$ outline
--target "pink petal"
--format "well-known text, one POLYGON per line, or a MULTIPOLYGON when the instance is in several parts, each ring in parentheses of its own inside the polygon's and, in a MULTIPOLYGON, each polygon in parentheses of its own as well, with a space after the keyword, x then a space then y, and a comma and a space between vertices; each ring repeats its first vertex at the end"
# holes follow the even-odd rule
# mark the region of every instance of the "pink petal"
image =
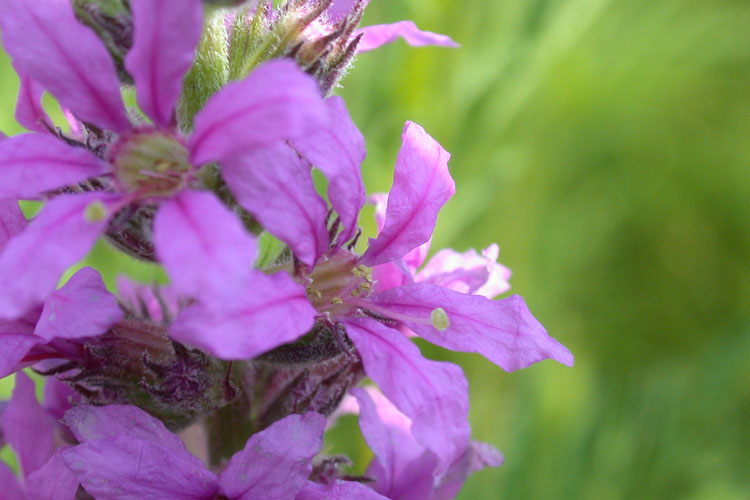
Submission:
POLYGON ((10 318, 19 316, 33 306, 41 303, 55 287, 63 272, 88 252, 107 223, 107 219, 88 221, 84 215, 86 207, 93 202, 110 203, 113 198, 103 193, 87 193, 89 194, 59 196, 47 203, 40 213, 24 232, 9 242, 0 256, 0 275, 5 277, 4 285, 0 291, 0 317, 10 318))
POLYGON ((57 338, 75 339, 100 335, 104 333, 113 325, 123 319, 123 313, 117 304, 115 297, 108 292, 105 285, 97 271, 89 267, 84 267, 73 275, 65 285, 51 294, 45 301, 42 313, 34 332, 38 336, 48 341, 57 338))
POLYGON ((353 481, 337 480, 330 484, 321 484, 307 481, 302 489, 294 500, 389 500, 363 484, 353 481))
POLYGON ((112 500, 205 500, 214 499, 217 492, 216 477, 208 471, 200 460, 187 453, 179 454, 157 442, 147 441, 125 437, 88 442, 63 451, 62 456, 68 467, 83 486, 94 498, 112 500))
POLYGON ((12 397, 2 416, 2 429, 6 440, 17 454, 24 475, 27 476, 38 469, 46 463, 53 454, 53 423, 50 417, 46 414, 36 398, 34 381, 20 371, 15 378, 15 385, 12 397))
POLYGON ((45 378, 43 405, 46 412, 58 420, 62 419, 65 413, 71 409, 74 404, 79 404, 82 396, 69 385, 60 381, 56 378, 52 377, 45 378))
POLYGON ((62 457, 62 450, 58 450, 47 463, 28 477, 26 483, 27 494, 30 499, 39 500, 75 500, 77 491, 79 486, 79 482, 68 468, 62 457))
POLYGON ((181 90, 183 76, 192 64, 194 53, 202 32, 203 6, 201 0, 131 0, 134 28, 133 45, 125 59, 125 67, 134 78, 138 103, 142 109, 159 127, 166 128, 172 124, 175 106, 181 90))
POLYGON ((469 440, 470 430, 468 422, 468 384, 461 368, 450 363, 432 361, 423 358, 417 347, 400 333, 373 320, 352 318, 346 320, 347 334, 355 344, 362 358, 366 372, 395 406, 412 420, 412 433, 419 443, 440 457, 444 465, 450 464, 462 452, 469 440))
POLYGON ((284 271, 268 276, 256 270, 248 281, 248 285, 239 300, 229 305, 225 309, 195 304, 184 309, 170 328, 170 336, 177 340, 200 348, 222 359, 249 359, 283 344, 296 340, 312 328, 316 312, 310 303, 303 287, 294 282, 284 271))
POLYGON ((374 476, 376 480, 374 488, 381 493, 391 498, 428 499, 432 489, 435 470, 437 466, 436 458, 415 440, 411 432, 411 420, 400 412, 380 393, 357 388, 351 391, 358 401, 360 410, 360 428, 368 445, 375 455, 372 463, 368 470, 368 475, 374 476), (371 395, 377 398, 375 403, 371 395), (425 453, 430 455, 424 458, 425 453))
POLYGON ((344 229, 339 236, 340 245, 349 240, 356 234, 358 214, 366 202, 365 188, 361 176, 361 165, 366 155, 364 138, 353 122, 342 99, 336 96, 325 100, 330 116, 330 126, 315 133, 295 139, 291 145, 325 174, 329 181, 328 194, 333 208, 339 216, 344 229))
POLYGON ((71 147, 51 135, 35 133, 30 133, 13 137, 0 142, 0 198, 33 198, 43 192, 74 184, 107 171, 107 165, 85 149, 71 147))
POLYGON ((210 161, 221 161, 230 159, 236 155, 271 145, 279 140, 297 138, 327 125, 328 114, 315 81, 292 61, 278 59, 263 64, 257 68, 244 80, 231 83, 209 99, 206 105, 195 117, 195 129, 189 144, 192 165, 200 165, 210 161))
POLYGON ((16 200, 4 200, 0 199, 0 252, 13 237, 21 233, 27 226, 27 222, 16 200))
POLYGON ((322 448, 325 419, 322 415, 310 412, 303 415, 291 415, 276 422, 266 429, 250 437, 244 449, 233 456, 226 468, 219 476, 222 494, 234 500, 254 500, 265 498, 276 500, 293 500, 305 483, 312 469, 311 460, 322 448))
POLYGON ((459 253, 449 249, 440 250, 416 276, 417 282, 434 284, 446 288, 463 293, 481 295, 491 299, 510 288, 508 281, 511 275, 511 271, 496 262, 499 250, 497 245, 493 244, 483 251, 481 256, 473 248, 463 253, 459 253))
POLYGON ((326 12, 332 22, 338 22, 349 13, 360 2, 365 4, 365 7, 369 2, 369 0, 333 0, 326 12))
POLYGON ((434 492, 429 500, 451 500, 455 499, 463 485, 471 474, 487 467, 500 467, 504 461, 503 455, 491 445, 482 442, 472 441, 460 458, 451 465, 444 475, 439 478, 434 492))
POLYGON ((288 244, 298 259, 312 267, 327 248, 329 239, 325 223, 328 206, 315 190, 309 165, 299 158, 297 154, 283 143, 277 143, 271 147, 261 149, 230 162, 225 162, 222 168, 223 177, 240 204, 256 217, 265 229, 288 244))
POLYGON ((2 483, 3 493, 3 500, 27 500, 27 498, 23 492, 17 478, 13 472, 4 462, 0 461, 0 483, 2 483))
POLYGON ((146 315, 158 322, 167 323, 176 316, 180 308, 181 299, 178 294, 172 287, 148 285, 136 282, 124 275, 119 275, 116 284, 117 294, 120 304, 131 311, 146 315))
POLYGON ((16 103, 15 118, 17 122, 29 130, 43 133, 49 130, 44 124, 50 124, 51 122, 41 103, 42 96, 44 92, 44 87, 22 72, 16 71, 19 77, 20 82, 18 99, 16 103))
POLYGON ((448 36, 420 30, 413 21, 400 21, 395 23, 369 26, 356 31, 354 35, 364 34, 357 47, 357 51, 360 53, 371 51, 383 45, 393 42, 400 38, 404 39, 410 46, 432 46, 459 47, 459 45, 448 36))
POLYGON ((21 362, 33 347, 42 341, 40 339, 32 335, 16 334, 3 332, 6 321, 0 319, 0 378, 5 377, 23 368, 21 362))
POLYGON ((402 146, 396 162, 393 185, 389 195, 384 227, 376 239, 370 239, 369 247, 362 259, 363 264, 371 266, 391 261, 404 256, 413 249, 427 242, 430 238, 434 229, 439 211, 455 192, 455 185, 448 170, 449 154, 417 124, 406 122, 402 137, 402 146))
POLYGON ((156 215, 154 223, 154 243, 157 256, 168 272, 175 290, 182 294, 213 299, 220 302, 243 289, 257 253, 257 244, 254 238, 246 231, 238 217, 220 202, 213 193, 202 191, 184 191, 174 198, 163 203, 156 215))
POLYGON ((573 366, 573 357, 565 347, 547 334, 545 329, 531 314, 522 298, 516 295, 495 302, 479 295, 467 295, 429 284, 411 284, 380 293, 370 298, 378 305, 399 314, 423 318, 429 323, 430 313, 437 308, 442 308, 448 316, 449 325, 446 331, 438 331, 429 324, 408 322, 408 326, 427 341, 451 350, 463 352, 478 352, 507 371, 513 371, 530 365, 541 360, 550 358, 568 366, 573 366))
POLYGON ((71 109, 82 119, 109 130, 123 132, 131 127, 122 103, 119 84, 114 65, 108 52, 93 31, 76 21, 70 2, 58 1, 5 0, 0 24, 4 48, 12 57, 16 67, 52 93, 62 105, 71 109))
POLYGON ((99 407, 80 405, 68 410, 64 417, 64 421, 79 442, 83 443, 106 440, 111 440, 121 437, 133 440, 152 441, 169 450, 176 455, 191 457, 181 439, 175 434, 166 429, 162 422, 135 406, 111 405, 99 407))

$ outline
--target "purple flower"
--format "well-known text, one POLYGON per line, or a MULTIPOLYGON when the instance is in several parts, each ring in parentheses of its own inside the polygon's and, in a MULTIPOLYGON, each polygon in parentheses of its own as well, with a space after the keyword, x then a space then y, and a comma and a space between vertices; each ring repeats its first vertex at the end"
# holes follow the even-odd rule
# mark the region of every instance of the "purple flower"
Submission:
MULTIPOLYGON (((232 359, 258 354, 269 345, 268 332, 291 339, 296 337, 288 326, 311 320, 311 314, 337 332, 343 330, 357 347, 368 375, 376 382, 391 401, 412 420, 414 438, 448 465, 464 451, 469 440, 467 382, 459 366, 426 360, 402 332, 404 326, 432 343, 457 351, 478 352, 506 370, 515 370, 549 357, 569 366, 574 362, 567 349, 549 336, 518 295, 496 302, 483 296, 461 293, 431 282, 407 283, 377 293, 371 268, 394 262, 408 276, 404 257, 430 239, 440 209, 455 191, 447 166, 449 154, 417 124, 409 122, 405 126, 382 230, 362 256, 355 254, 342 238, 336 238, 336 222, 327 234, 325 202, 314 191, 308 167, 300 158, 295 173, 271 170, 269 158, 287 154, 291 161, 282 163, 292 168, 294 155, 283 145, 253 153, 225 165, 225 177, 240 202, 270 231, 286 242, 300 260, 286 267, 295 280, 306 285, 307 297, 294 296, 293 307, 286 295, 278 302, 271 297, 261 300, 253 293, 245 305, 217 314, 198 304, 187 308, 171 327, 171 335, 178 340, 201 347, 221 357, 232 359), (312 314, 305 303, 314 307, 312 314)), ((340 173, 335 179, 357 195, 336 200, 329 186, 333 209, 344 214, 356 214, 364 202, 364 194, 360 193, 359 160, 364 157, 364 146, 356 137, 350 120, 337 120, 333 131, 323 131, 307 140, 292 141, 292 146, 324 171, 334 164, 340 173)), ((263 279, 288 282, 289 276, 283 271, 263 279)))
MULTIPOLYGON (((312 470, 312 459, 321 450, 325 419, 317 413, 288 416, 251 437, 244 448, 233 456, 218 475, 208 470, 202 462, 188 452, 180 438, 166 429, 162 423, 136 407, 111 405, 104 407, 79 406, 69 411, 64 420, 81 444, 62 452, 62 458, 87 491, 96 498, 116 500, 162 500, 166 498, 177 500, 213 500, 218 497, 230 500, 248 500, 258 498, 272 498, 276 500, 292 500, 302 492, 317 489, 308 485, 308 477, 312 470)), ((328 498, 324 494, 306 497, 312 499, 328 498)), ((334 498, 355 499, 360 497, 349 495, 334 498)))
POLYGON ((21 317, 13 320, 0 320, 0 379, 26 366, 32 365, 43 360, 65 358, 76 351, 75 343, 79 340, 104 334, 113 325, 123 319, 123 314, 114 296, 108 292, 98 272, 86 266, 74 274, 63 287, 51 293, 45 300, 42 306, 34 308, 21 317))
POLYGON ((40 131, 0 141, 0 199, 38 198, 49 192, 93 178, 105 187, 103 192, 58 196, 48 203, 26 231, 12 239, 0 255, 0 273, 8 280, 0 294, 0 317, 17 318, 37 304, 53 289, 62 271, 85 255, 114 214, 126 206, 153 203, 161 204, 155 219, 153 240, 157 255, 180 293, 220 302, 246 286, 257 249, 254 239, 246 233, 239 219, 211 192, 202 190, 201 167, 287 139, 297 137, 325 124, 328 118, 315 82, 289 61, 272 61, 259 67, 245 79, 230 84, 213 96, 195 118, 193 134, 185 138, 176 127, 174 112, 185 72, 190 66, 202 27, 202 2, 198 0, 164 0, 156 7, 148 0, 131 0, 134 23, 134 43, 125 60, 125 67, 134 78, 138 103, 153 124, 133 125, 122 103, 115 68, 106 50, 90 29, 78 23, 68 2, 32 2, 8 0, 0 20, 4 45, 24 78, 31 78, 24 123, 38 130, 31 104, 38 101, 40 87, 48 90, 90 129, 97 128, 115 136, 99 157, 71 139, 72 146, 40 131))
POLYGON ((444 472, 438 470, 438 457, 417 442, 411 434, 411 420, 400 412, 378 391, 373 388, 366 390, 359 388, 352 391, 359 405, 360 425, 365 439, 375 455, 366 475, 374 478, 375 482, 372 486, 377 492, 392 500, 449 500, 455 498, 466 479, 474 472, 488 466, 495 467, 502 465, 503 456, 488 444, 471 441, 461 455, 451 463, 444 472))
POLYGON ((3 482, 3 500, 73 500, 79 484, 62 460, 61 455, 64 448, 55 451, 56 446, 54 439, 55 418, 38 403, 35 393, 34 383, 23 373, 18 373, 12 397, 1 417, 2 432, 18 458, 22 477, 21 481, 17 480, 12 472, 4 463, 0 462, 0 478, 3 482))

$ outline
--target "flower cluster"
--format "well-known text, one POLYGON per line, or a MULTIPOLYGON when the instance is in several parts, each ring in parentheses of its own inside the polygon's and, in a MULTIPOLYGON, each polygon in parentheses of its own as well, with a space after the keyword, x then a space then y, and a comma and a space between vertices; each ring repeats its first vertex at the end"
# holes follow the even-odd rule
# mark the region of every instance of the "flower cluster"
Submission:
POLYGON ((366 144, 341 98, 330 95, 356 55, 403 37, 410 45, 456 45, 449 37, 422 31, 409 21, 359 28, 367 0, 288 0, 275 9, 270 1, 132 0, 6 0, 0 15, 0 34, 21 82, 15 117, 30 132, 0 141, 0 377, 17 373, 13 397, 0 405, 0 445, 10 444, 19 459, 20 477, 0 463, 8 499, 368 499, 451 499, 472 471, 502 464, 502 457, 492 446, 470 441, 468 384, 460 366, 423 358, 411 336, 454 351, 478 353, 509 372, 548 358, 572 366, 569 350, 549 336, 518 295, 492 300, 509 288, 510 271, 498 263, 496 244, 480 253, 440 250, 425 264, 439 212, 456 190, 448 168, 449 153, 417 123, 405 123, 390 194, 372 194, 379 234, 361 242, 358 216, 368 201, 361 174, 366 144), (143 285, 121 278, 113 295, 96 270, 84 266, 57 288, 66 271, 81 260, 101 236, 131 257, 160 264, 169 276, 169 285, 143 285), (349 477, 342 472, 343 458, 320 456, 327 419, 346 411, 359 412, 361 430, 375 457, 364 477, 349 477), (40 104, 44 91, 57 98, 68 124, 58 128, 40 104), (33 383, 21 370, 29 368, 46 378, 44 405, 37 402, 33 383), (40 212, 28 223, 17 201, 44 202, 40 212), (320 195, 312 179, 315 168, 328 180, 326 197, 320 195), (360 385, 367 376, 379 389, 360 385))

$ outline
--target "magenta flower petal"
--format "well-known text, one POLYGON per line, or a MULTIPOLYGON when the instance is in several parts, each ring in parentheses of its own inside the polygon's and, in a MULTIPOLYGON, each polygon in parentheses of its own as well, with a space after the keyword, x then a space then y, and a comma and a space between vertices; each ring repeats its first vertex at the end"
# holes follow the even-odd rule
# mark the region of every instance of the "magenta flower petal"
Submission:
POLYGON ((20 364, 24 358, 34 346, 40 343, 41 339, 32 335, 28 335, 6 332, 7 324, 16 322, 8 322, 4 320, 0 320, 0 378, 5 377, 17 371, 22 367, 20 364))
POLYGON ((43 402, 44 410, 55 419, 61 420, 66 412, 72 408, 73 404, 78 404, 81 400, 81 395, 68 384, 64 383, 53 377, 49 377, 45 379, 43 402))
POLYGON ((82 443, 126 437, 136 440, 157 442, 163 447, 172 451, 176 454, 189 455, 181 439, 166 429, 162 422, 136 407, 132 406, 112 405, 100 407, 84 406, 75 406, 65 413, 64 422, 69 428, 77 440, 82 443))
POLYGON ((183 76, 192 64, 195 50, 201 35, 203 15, 203 3, 199 0, 131 0, 130 4, 133 13, 134 33, 133 45, 125 59, 125 67, 134 78, 138 103, 144 112, 161 128, 168 128, 172 123, 175 106, 181 90, 183 76))
POLYGON ((427 242, 431 236, 436 224, 438 212, 455 192, 455 185, 448 170, 449 153, 445 150, 417 124, 407 121, 402 136, 402 146, 397 158, 393 183, 388 199, 384 227, 375 240, 370 238, 369 247, 361 259, 364 264, 371 266, 391 261, 404 256, 413 249, 427 242))
POLYGON ((3 500, 28 500, 21 487, 14 473, 4 462, 0 461, 0 483, 2 484, 3 500))
POLYGON ((385 291, 372 297, 373 302, 399 314, 428 319, 435 309, 442 308, 447 315, 449 323, 445 331, 439 331, 427 323, 406 322, 408 326, 427 341, 451 350, 465 352, 478 352, 508 372, 521 369, 541 360, 551 358, 567 366, 573 366, 573 357, 565 347, 547 334, 546 330, 531 314, 522 298, 516 295, 496 301, 477 295, 467 295, 433 285, 416 283, 385 291))
POLYGON ((295 282, 284 272, 268 275, 256 271, 248 281, 248 285, 243 294, 226 308, 207 307, 199 303, 190 306, 182 311, 170 328, 170 336, 177 340, 200 348, 222 359, 249 359, 281 345, 295 340, 306 333, 313 325, 316 312, 310 303, 303 287, 295 282))
POLYGON ((50 459, 47 463, 33 473, 27 478, 26 485, 27 494, 30 499, 39 500, 74 500, 79 486, 79 482, 68 468, 62 457, 62 450, 58 450, 50 459))
POLYGON ((27 226, 27 222, 16 200, 4 200, 0 199, 0 253, 11 238, 21 233, 27 226))
POLYGON ((413 421, 412 432, 418 442, 438 456, 445 465, 449 464, 461 453, 468 443, 470 432, 468 421, 468 384, 460 367, 449 363, 428 360, 423 357, 416 346, 399 332, 373 320, 352 318, 345 321, 348 335, 355 344, 362 358, 366 372, 395 406, 413 421))
POLYGON ((441 476, 437 482, 435 490, 429 500, 451 500, 455 499, 463 485, 471 474, 487 467, 498 467, 502 465, 504 461, 503 455, 491 445, 482 442, 472 441, 459 459, 452 464, 443 476, 441 476))
POLYGON ((111 199, 108 195, 99 193, 59 196, 47 203, 40 213, 23 233, 17 236, 9 242, 0 256, 0 274, 5 278, 4 285, 0 291, 0 317, 17 317, 33 306, 42 302, 55 287, 63 271, 80 259, 88 252, 107 223, 107 219, 87 220, 85 215, 86 207, 93 203, 102 203, 106 206, 111 199))
POLYGON ((45 122, 50 123, 48 116, 42 106, 41 100, 44 92, 44 87, 22 72, 16 71, 20 80, 19 93, 14 116, 17 122, 29 130, 43 133, 48 131, 44 124, 45 122))
POLYGON ((233 500, 256 500, 262 498, 278 500, 294 500, 297 494, 302 488, 312 470, 311 459, 322 449, 325 419, 322 415, 310 412, 303 415, 291 415, 276 422, 266 429, 251 436, 243 450, 235 454, 219 477, 222 494, 233 500))
POLYGON ((329 239, 326 224, 327 204, 317 193, 312 180, 310 167, 292 150, 280 141, 273 146, 259 150, 232 161, 223 163, 222 175, 240 204, 257 218, 265 229, 288 244, 298 259, 312 267, 327 248, 329 239))
POLYGON ((324 173, 329 180, 328 194, 333 208, 340 217, 344 229, 339 236, 340 244, 349 240, 356 234, 358 214, 366 202, 366 194, 361 175, 361 165, 366 155, 364 138, 353 122, 342 99, 336 96, 325 100, 330 116, 330 126, 315 133, 295 139, 292 143, 293 147, 324 173))
POLYGON ((444 249, 435 254, 426 265, 416 276, 416 282, 433 284, 463 293, 481 295, 491 299, 511 288, 508 280, 512 274, 509 269, 496 262, 499 250, 498 245, 494 244, 483 251, 481 255, 472 249, 460 254, 450 249, 444 249))
POLYGON ((292 61, 279 59, 265 63, 257 68, 244 80, 231 83, 209 99, 206 105, 195 117, 195 128, 190 140, 191 163, 200 165, 210 161, 223 161, 240 154, 270 145, 282 139, 292 139, 321 128, 327 124, 328 115, 316 83, 292 61))
POLYGON ((376 479, 375 489, 390 498, 401 498, 413 500, 428 500, 433 488, 434 474, 437 464, 436 457, 417 442, 411 433, 411 421, 380 394, 374 392, 373 396, 380 396, 377 406, 366 390, 358 388, 351 391, 359 403, 360 425, 363 435, 374 456, 373 462, 368 469, 367 473, 376 479))
POLYGON ((157 256, 168 272, 176 290, 182 294, 222 301, 243 289, 257 253, 257 242, 244 228, 239 218, 219 201, 213 193, 201 191, 183 191, 175 197, 163 203, 156 215, 154 223, 154 243, 157 256))
POLYGON ((117 304, 115 297, 108 292, 105 285, 97 271, 89 267, 84 267, 73 275, 63 287, 55 291, 45 300, 41 316, 36 326, 34 334, 48 341, 57 338, 64 338, 71 339, 95 336, 105 333, 111 326, 123 318, 123 313, 117 304))
POLYGON ((93 31, 76 20, 70 3, 62 1, 5 0, 0 25, 5 50, 12 56, 16 67, 52 93, 62 105, 71 109, 82 119, 113 131, 121 132, 131 127, 120 97, 120 88, 114 65, 108 52, 93 31))
POLYGON ((13 137, 0 142, 0 198, 33 198, 42 192, 77 183, 86 179, 106 172, 108 166, 93 154, 84 149, 71 147, 51 135, 35 133, 30 133, 13 137))
POLYGON ((337 22, 349 13, 357 4, 361 2, 367 5, 370 0, 333 0, 326 12, 332 22, 337 22))
POLYGON ((11 399, 2 416, 2 429, 6 440, 17 454, 24 476, 27 476, 41 467, 49 460, 53 452, 53 423, 50 417, 44 411, 36 398, 34 381, 20 371, 15 378, 15 385, 11 399))
POLYGON ((357 47, 357 51, 360 53, 371 51, 383 45, 394 42, 399 38, 404 39, 410 46, 433 46, 458 47, 460 46, 448 36, 420 30, 414 22, 405 20, 390 24, 375 25, 362 28, 355 33, 364 35, 357 47))
POLYGON ((207 470, 201 461, 188 453, 178 454, 157 442, 147 441, 130 437, 120 437, 113 439, 91 441, 66 450, 61 454, 68 467, 88 492, 96 499, 121 500, 213 500, 217 492, 216 477, 207 470))
POLYGON ((337 480, 330 484, 321 484, 308 481, 300 492, 294 500, 389 500, 363 484, 353 481, 337 480))

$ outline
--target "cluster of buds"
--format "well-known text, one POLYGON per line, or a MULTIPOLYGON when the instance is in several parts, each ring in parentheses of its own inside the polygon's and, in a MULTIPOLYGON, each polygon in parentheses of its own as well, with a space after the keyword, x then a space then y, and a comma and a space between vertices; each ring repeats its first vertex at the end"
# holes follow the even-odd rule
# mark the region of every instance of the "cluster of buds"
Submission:
POLYGON ((412 45, 456 46, 449 37, 420 30, 411 22, 359 27, 368 0, 287 0, 274 9, 271 1, 133 0, 6 0, 0 19, 0 33, 21 82, 15 117, 30 133, 0 138, 0 377, 17 374, 11 401, 0 403, 0 446, 11 445, 19 460, 20 478, 0 463, 10 499, 59 500, 157 498, 221 500, 272 499, 452 499, 468 476, 482 467, 500 465, 502 457, 492 446, 470 441, 468 384, 460 366, 425 359, 410 338, 416 336, 449 350, 478 353, 509 372, 548 358, 572 366, 572 354, 545 331, 518 295, 492 300, 508 289, 509 270, 497 263, 498 247, 460 253, 445 248, 426 261, 439 211, 456 190, 448 168, 449 153, 418 124, 405 123, 390 193, 367 196, 360 174, 366 146, 342 99, 331 94, 357 55, 401 37, 412 45), (94 269, 84 266, 57 288, 67 270, 83 258, 101 236, 129 256, 163 266, 169 284, 138 284, 122 276, 113 292, 94 269), (324 431, 344 412, 359 413, 361 431, 375 457, 363 477, 348 476, 346 458, 320 456, 324 431), (377 236, 364 243, 358 217, 368 200, 376 206, 377 236), (58 99, 69 125, 56 127, 40 104, 45 90, 58 99), (44 404, 37 401, 27 368, 46 378, 44 404), (44 202, 40 213, 27 222, 18 201, 44 202), (327 197, 319 195, 311 177, 315 168, 328 179, 327 197), (123 89, 134 89, 138 108, 123 105, 123 89))

